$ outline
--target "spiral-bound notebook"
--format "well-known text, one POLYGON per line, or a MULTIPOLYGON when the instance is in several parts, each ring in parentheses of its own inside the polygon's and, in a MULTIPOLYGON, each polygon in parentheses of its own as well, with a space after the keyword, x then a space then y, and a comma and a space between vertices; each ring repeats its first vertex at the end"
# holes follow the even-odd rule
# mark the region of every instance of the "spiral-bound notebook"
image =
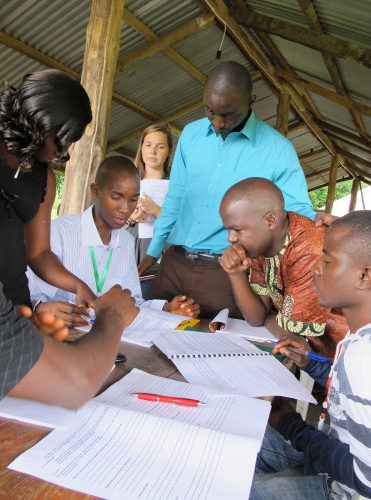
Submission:
POLYGON ((237 335, 229 333, 219 333, 221 334, 187 331, 175 331, 163 334, 155 340, 156 345, 171 359, 187 381, 200 387, 212 395, 243 395, 251 397, 274 396, 282 396, 315 403, 315 399, 287 368, 270 353, 263 351, 237 335))
POLYGON ((181 331, 168 332, 156 339, 156 344, 166 355, 170 359, 201 358, 235 357, 252 356, 270 356, 271 354, 263 351, 236 335, 222 333, 218 334, 205 332, 181 331))

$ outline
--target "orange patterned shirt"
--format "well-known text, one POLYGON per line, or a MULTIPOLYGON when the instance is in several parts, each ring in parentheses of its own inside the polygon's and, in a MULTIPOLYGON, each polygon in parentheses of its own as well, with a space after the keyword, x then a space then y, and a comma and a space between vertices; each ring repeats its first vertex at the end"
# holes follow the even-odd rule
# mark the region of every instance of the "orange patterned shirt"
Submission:
POLYGON ((307 336, 313 349, 321 354, 328 356, 333 356, 338 342, 346 335, 348 328, 345 318, 340 310, 323 307, 319 304, 317 295, 314 291, 312 286, 313 274, 310 267, 322 256, 323 243, 326 230, 325 226, 315 227, 314 222, 305 216, 292 212, 288 212, 290 224, 289 232, 283 249, 274 257, 260 257, 254 260, 251 269, 250 283, 257 294, 268 296, 272 301, 277 312, 277 322, 280 327, 291 333, 307 336))

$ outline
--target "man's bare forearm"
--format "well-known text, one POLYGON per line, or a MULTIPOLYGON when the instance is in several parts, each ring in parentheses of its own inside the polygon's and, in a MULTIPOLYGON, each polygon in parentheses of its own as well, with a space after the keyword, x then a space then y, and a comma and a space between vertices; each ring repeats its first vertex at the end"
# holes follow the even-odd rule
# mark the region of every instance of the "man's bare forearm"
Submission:
POLYGON ((252 326, 262 326, 268 314, 268 311, 265 305, 259 296, 253 290, 250 284, 247 276, 245 272, 240 272, 238 273, 232 273, 228 275, 230 279, 235 299, 238 306, 245 320, 252 326))

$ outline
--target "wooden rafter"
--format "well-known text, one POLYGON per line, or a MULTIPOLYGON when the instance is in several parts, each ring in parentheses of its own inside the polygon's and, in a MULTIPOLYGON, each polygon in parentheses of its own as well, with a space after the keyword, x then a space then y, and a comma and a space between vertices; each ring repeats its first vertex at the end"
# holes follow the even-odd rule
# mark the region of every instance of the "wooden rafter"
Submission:
POLYGON ((337 135, 343 138, 346 138, 353 142, 357 143, 364 146, 370 150, 371 146, 371 141, 365 139, 334 125, 328 123, 324 121, 315 119, 315 121, 322 129, 337 135))
MULTIPOLYGON (((235 19, 231 14, 223 0, 198 0, 198 3, 203 5, 216 15, 222 26, 226 24, 230 36, 245 54, 260 70, 263 74, 274 87, 281 92, 290 92, 292 105, 294 110, 312 133, 329 151, 334 156, 337 152, 335 146, 315 123, 312 118, 311 114, 307 111, 306 102, 301 93, 295 87, 283 82, 275 75, 275 68, 259 47, 254 39, 244 27, 240 25, 238 15, 235 19)), ((340 156, 341 165, 352 175, 355 176, 353 167, 349 167, 345 158, 340 156)), ((239 4, 243 4, 242 8, 246 9, 245 5, 238 0, 234 0, 239 4)))
MULTIPOLYGON (((303 169, 305 169, 311 172, 312 175, 318 177, 322 182, 327 183, 327 181, 322 175, 318 174, 318 172, 302 160, 300 160, 300 163, 303 169)), ((308 176, 305 177, 309 177, 309 174, 308 176)))
MULTIPOLYGON (((171 122, 176 120, 202 107, 203 105, 203 100, 199 99, 187 105, 182 107, 168 115, 162 118, 158 117, 152 122, 157 123, 166 123, 169 127, 174 135, 179 136, 181 132, 179 128, 175 127, 171 122)), ((108 144, 107 151, 110 152, 120 149, 124 146, 137 139, 140 137, 146 127, 144 127, 126 135, 121 139, 114 143, 108 144)), ((251 74, 251 77, 253 82, 263 77, 260 71, 256 71, 251 74)))
MULTIPOLYGON (((335 58, 323 52, 321 53, 322 57, 337 91, 340 95, 348 96, 341 76, 337 66, 335 58)), ((309 25, 311 29, 319 33, 323 34, 323 30, 312 0, 297 0, 309 25)), ((360 116, 358 112, 352 109, 348 109, 354 125, 357 131, 362 138, 369 139, 360 116)))
POLYGON ((291 123, 291 125, 289 125, 288 133, 291 134, 291 133, 295 133, 302 130, 307 130, 307 127, 305 123, 299 123, 295 122, 297 123, 291 123))
POLYGON ((326 53, 334 57, 342 58, 357 64, 363 65, 369 68, 371 67, 371 50, 365 47, 359 46, 358 44, 350 42, 328 35, 319 33, 307 28, 274 18, 273 18, 237 7, 232 7, 230 12, 234 19, 238 19, 240 24, 246 27, 255 29, 269 33, 326 53))
POLYGON ((202 0, 220 20, 222 24, 226 24, 230 34, 237 44, 270 82, 281 92, 290 91, 292 102, 292 106, 296 112, 312 132, 326 147, 332 154, 337 154, 334 145, 314 122, 311 115, 306 109, 306 105, 301 96, 289 85, 281 81, 275 74, 275 69, 269 60, 262 51, 253 38, 244 27, 239 25, 238 21, 231 16, 225 4, 222 0, 202 0))
MULTIPOLYGON (((267 34, 258 30, 254 30, 256 34, 278 66, 295 76, 291 68, 281 54, 273 42, 267 34)), ((305 88, 294 85, 295 91, 303 98, 316 120, 324 120, 320 112, 305 88)), ((353 165, 349 165, 349 161, 350 160, 341 155, 341 162, 344 168, 345 168, 354 175, 354 170, 353 165)), ((238 7, 249 11, 243 0, 233 0, 234 7, 238 7)), ((335 139, 335 146, 339 146, 342 147, 342 143, 335 139)), ((332 150, 331 154, 335 154, 332 150)))
MULTIPOLYGON (((201 72, 193 65, 182 56, 174 49, 171 47, 166 47, 163 51, 166 55, 180 66, 201 83, 204 84, 206 80, 206 76, 201 72)), ((149 41, 151 42, 157 40, 159 37, 142 22, 129 11, 126 9, 124 9, 123 21, 129 25, 136 31, 149 41)))
POLYGON ((346 150, 342 149, 339 148, 339 153, 349 158, 355 162, 360 164, 370 169, 370 177, 371 175, 371 162, 346 150))
POLYGON ((327 195, 325 209, 326 213, 331 213, 332 211, 335 195, 336 186, 337 180, 337 173, 339 165, 339 156, 335 155, 332 159, 329 177, 329 182, 327 195))
MULTIPOLYGON (((78 80, 81 80, 81 74, 77 72, 65 65, 34 48, 1 31, 0 32, 0 42, 10 48, 48 67, 63 71, 69 74, 78 80)), ((153 114, 141 106, 114 92, 112 95, 112 99, 119 104, 122 105, 144 117, 150 120, 157 120, 158 116, 153 114)))
POLYGON ((325 154, 323 153, 327 153, 329 152, 325 149, 327 148, 321 148, 319 149, 313 150, 309 152, 303 154, 299 156, 299 160, 305 160, 316 157, 317 156, 325 154))
POLYGON ((308 81, 294 74, 287 71, 281 69, 277 69, 276 72, 277 76, 281 77, 287 81, 295 84, 305 88, 326 98, 336 103, 346 107, 350 109, 355 109, 360 112, 367 115, 367 116, 371 116, 371 107, 357 101, 346 96, 341 95, 326 88, 316 84, 308 81))
POLYGON ((120 59, 117 64, 117 72, 122 71, 152 56, 178 42, 194 35, 208 28, 216 23, 215 15, 207 14, 197 18, 190 22, 168 33, 162 37, 156 39, 144 46, 134 51, 130 54, 120 59))
MULTIPOLYGON (((203 105, 203 100, 198 100, 190 104, 179 109, 165 117, 163 117, 156 122, 170 124, 168 123, 177 119, 202 107, 203 105)), ((141 136, 142 133, 146 127, 144 127, 133 132, 127 135, 118 141, 114 143, 108 145, 107 150, 109 152, 119 149, 124 146, 141 136)))
MULTIPOLYGON (((282 55, 268 35, 266 33, 255 30, 256 34, 265 47, 271 55, 271 56, 277 64, 277 65, 286 70, 292 72, 292 70, 282 55)), ((305 101, 307 105, 315 117, 320 118, 321 115, 317 107, 306 90, 302 88, 297 88, 296 90, 301 96, 305 101)), ((240 1, 243 2, 243 0, 240 1)))

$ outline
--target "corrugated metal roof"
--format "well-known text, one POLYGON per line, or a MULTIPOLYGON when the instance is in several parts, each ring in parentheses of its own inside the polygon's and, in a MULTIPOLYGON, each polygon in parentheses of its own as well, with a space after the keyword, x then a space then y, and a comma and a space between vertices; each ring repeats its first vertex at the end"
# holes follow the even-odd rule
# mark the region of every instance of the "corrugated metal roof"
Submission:
MULTIPOLYGON (((89 0, 11 0, 0 0, 1 15, 0 27, 3 31, 80 73, 83 61, 86 29, 89 20, 91 4, 89 0)), ((202 84, 162 52, 160 52, 117 74, 114 83, 114 91, 146 109, 161 119, 202 98, 202 84)), ((335 0, 312 0, 325 33, 371 48, 370 26, 371 22, 371 0, 354 0, 350 2, 335 0)), ((196 0, 127 0, 124 7, 160 37, 205 14, 196 0)), ((334 86, 327 69, 319 52, 276 36, 270 36, 272 40, 294 72, 305 79, 332 90, 334 86)), ((219 62, 215 58, 223 33, 219 26, 214 25, 191 37, 175 43, 173 48, 205 76, 219 62)), ((370 69, 342 59, 335 59, 349 96, 371 106, 370 69)), ((305 27, 307 22, 297 0, 245 0, 246 5, 253 11, 305 27)), ((0 80, 8 79, 15 86, 25 74, 45 67, 41 64, 7 47, 0 45, 0 80)), ((113 143, 148 125, 150 120, 113 101, 108 142, 113 143)), ((253 108, 256 115, 274 127, 276 122, 278 95, 264 79, 254 82, 253 94, 257 96, 253 108)), ((325 121, 356 135, 357 131, 348 110, 344 107, 314 93, 308 92, 325 121)), ((150 43, 126 23, 122 23, 119 59, 150 43)), ((306 128, 289 135, 299 155, 321 148, 322 144, 306 128)), ((227 35, 224 41, 221 61, 233 60, 244 64, 251 72, 257 69, 227 35)), ((306 159, 307 166, 319 171, 330 168, 331 155, 325 152, 324 156, 306 159)), ((189 122, 204 116, 204 110, 201 106, 174 121, 173 125, 181 129, 189 122)), ((350 140, 343 140, 343 148, 363 159, 370 160, 367 150, 355 147, 350 140)), ((319 176, 307 176, 309 186, 321 185, 328 176, 328 171, 319 176)), ((277 64, 253 31, 249 31, 273 64, 277 64)), ((361 115, 366 132, 371 136, 371 117, 361 115)), ((134 154, 138 143, 136 139, 125 145, 125 150, 134 154)), ((289 115, 289 123, 297 123, 298 117, 292 109, 289 115)), ((337 177, 341 178, 348 175, 340 166, 337 177)), ((367 172, 367 166, 358 164, 360 171, 367 172)))

